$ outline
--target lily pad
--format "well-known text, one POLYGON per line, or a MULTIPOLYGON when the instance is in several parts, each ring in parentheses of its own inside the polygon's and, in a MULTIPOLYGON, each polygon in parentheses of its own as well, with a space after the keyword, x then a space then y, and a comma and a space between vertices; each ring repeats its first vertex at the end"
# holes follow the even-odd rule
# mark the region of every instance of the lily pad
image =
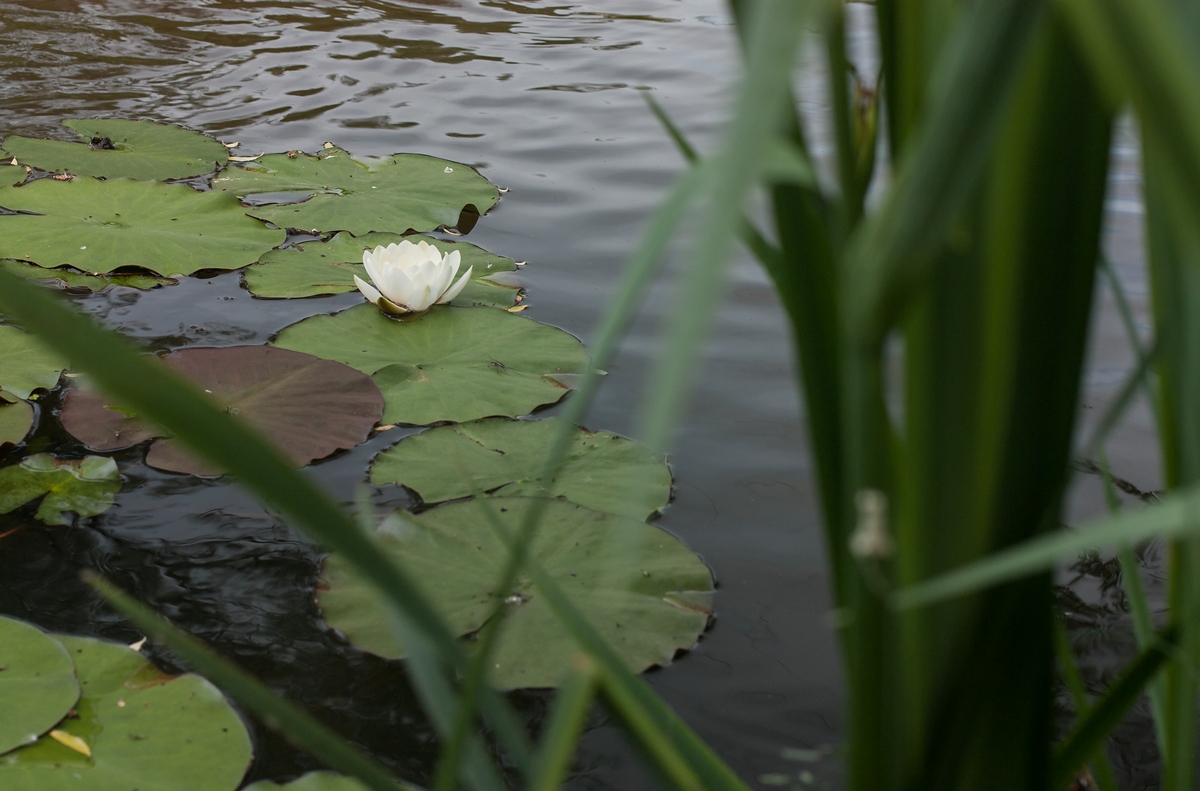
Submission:
POLYGON ((218 141, 201 133, 148 120, 138 121, 118 119, 70 119, 62 122, 83 139, 82 143, 11 136, 4 140, 5 149, 23 164, 49 171, 110 178, 123 177, 144 180, 182 179, 212 173, 225 164, 228 157, 226 147, 218 141))
POLYGON ((406 238, 411 241, 425 240, 445 253, 458 249, 461 255, 461 272, 473 267, 472 280, 451 304, 459 306, 485 305, 512 306, 521 295, 521 288, 510 274, 508 283, 501 280, 518 267, 512 259, 494 255, 474 245, 464 242, 450 242, 425 236, 405 237, 395 234, 369 234, 359 238, 342 231, 326 242, 310 242, 268 252, 255 264, 243 272, 244 283, 251 293, 261 298, 299 298, 356 291, 354 275, 367 279, 362 262, 362 251, 399 242, 406 238))
POLYGON ((34 742, 64 718, 79 699, 80 691, 72 659, 61 643, 30 624, 0 616, 0 699, 0 754, 34 742))
POLYGON ((177 280, 144 274, 119 274, 103 276, 92 275, 67 268, 46 269, 40 266, 12 259, 2 259, 0 263, 0 269, 20 277, 47 285, 73 290, 84 290, 92 292, 100 292, 112 287, 124 287, 147 290, 160 286, 177 284, 177 280))
POLYGON ((83 694, 75 708, 79 716, 64 720, 56 732, 79 749, 73 749, 48 736, 0 757, 0 786, 7 791, 170 791, 235 791, 251 761, 251 743, 244 724, 220 692, 207 681, 192 674, 173 677, 162 673, 139 653, 125 646, 89 638, 60 636, 60 641, 73 659, 83 694))
POLYGON ((372 463, 370 479, 373 484, 404 484, 429 504, 470 496, 477 490, 501 496, 559 496, 592 509, 643 520, 662 509, 671 497, 671 473, 664 459, 637 443, 607 432, 595 432, 572 426, 572 437, 565 463, 550 486, 537 478, 564 421, 558 418, 533 421, 495 418, 432 429, 406 438, 378 455, 372 463))
POLYGON ((7 444, 20 444, 28 434, 33 425, 35 414, 31 404, 12 395, 0 391, 0 446, 7 444))
POLYGON ((57 354, 41 343, 38 339, 15 327, 0 325, 0 388, 22 399, 28 398, 33 390, 41 388, 48 389, 55 387, 66 364, 57 354))
POLYGON ((557 374, 583 372, 589 361, 580 341, 564 331, 495 308, 435 306, 426 313, 405 321, 390 320, 373 305, 364 304, 331 316, 314 316, 284 329, 273 344, 339 361, 372 375, 386 399, 383 420, 418 425, 440 422, 460 422, 491 416, 519 416, 560 400, 568 389, 551 377, 557 374))
MULTIPOLYGON (((351 448, 365 440, 383 412, 383 397, 370 377, 344 364, 293 351, 262 346, 191 348, 170 353, 161 359, 169 366, 205 389, 231 413, 246 421, 278 446, 299 467, 339 450, 351 448)), ((72 389, 67 395, 60 413, 65 429, 92 450, 115 450, 158 438, 147 453, 146 463, 159 469, 201 475, 218 475, 221 471, 191 456, 182 445, 93 391, 72 389)))
MULTIPOLYGON (((677 651, 693 647, 711 615, 713 580, 706 564, 673 535, 644 522, 596 511, 559 499, 544 500, 545 510, 530 553, 635 673, 670 662, 677 651)), ((489 507, 509 531, 516 531, 534 498, 494 498, 442 505, 414 517, 400 510, 387 518, 377 531, 381 549, 408 573, 458 635, 471 635, 482 626, 499 595, 510 608, 497 642, 489 681, 499 688, 548 687, 562 683, 577 645, 531 582, 523 577, 512 591, 494 590, 508 556, 507 546, 478 509, 489 507)), ((386 606, 377 591, 336 552, 325 561, 318 598, 325 620, 361 649, 389 659, 405 655, 391 628, 386 606)))
POLYGON ((0 207, 37 214, 0 215, 0 257, 34 262, 44 267, 72 266, 87 273, 103 274, 125 266, 141 267, 161 275, 186 275, 204 269, 236 269, 249 264, 286 239, 285 231, 269 229, 247 215, 231 195, 219 192, 199 192, 188 186, 122 179, 100 180, 88 177, 65 181, 42 179, 17 187, 0 186, 0 207))
POLYGON ((121 481, 116 463, 110 458, 90 456, 77 460, 59 459, 44 452, 25 458, 18 464, 0 468, 0 514, 10 512, 23 505, 44 496, 36 515, 39 520, 51 525, 65 525, 70 523, 64 512, 73 512, 82 517, 96 516, 112 507, 115 493, 121 489, 121 481))
POLYGON ((268 780, 263 780, 246 787, 243 791, 367 791, 367 787, 357 780, 349 777, 328 772, 318 771, 308 773, 293 781, 281 784, 268 780))
POLYGON ((471 207, 482 215, 500 199, 498 189, 470 166, 422 155, 400 154, 372 162, 358 161, 343 149, 332 147, 315 154, 273 154, 225 170, 213 182, 214 189, 231 192, 254 203, 247 213, 281 227, 323 232, 341 230, 361 235, 374 231, 382 232, 429 231, 441 226, 455 226, 464 208, 471 207), (298 203, 294 199, 312 196, 298 203))

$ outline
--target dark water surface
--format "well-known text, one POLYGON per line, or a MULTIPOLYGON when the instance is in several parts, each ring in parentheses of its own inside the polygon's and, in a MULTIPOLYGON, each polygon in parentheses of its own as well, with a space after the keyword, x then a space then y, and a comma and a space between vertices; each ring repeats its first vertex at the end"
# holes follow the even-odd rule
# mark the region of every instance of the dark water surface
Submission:
MULTIPOLYGON (((363 156, 417 151, 468 163, 510 192, 468 237, 490 251, 531 262, 522 272, 530 315, 588 340, 642 224, 681 165, 676 152, 646 109, 638 90, 650 89, 701 144, 714 138, 735 64, 729 23, 718 0, 606 0, 602 3, 484 0, 406 2, 146 1, 0 0, 0 133, 70 138, 57 121, 74 116, 142 117, 178 122, 242 144, 240 154, 318 148, 328 140, 363 156)), ((782 314, 762 274, 745 261, 733 269, 728 295, 673 463, 677 497, 659 523, 705 557, 720 583, 715 624, 694 651, 648 678, 744 778, 805 768, 779 758, 784 747, 820 748, 840 740, 840 675, 827 613, 823 561, 782 314)), ((0 542, 0 610, 54 629, 129 640, 138 637, 78 583, 78 569, 97 568, 416 781, 427 781, 437 747, 398 665, 363 655, 321 624, 311 597, 321 552, 230 484, 153 471, 136 448, 117 455, 126 483, 112 511, 66 529, 0 518, 0 532, 24 526, 0 542)), ((360 302, 358 294, 288 302, 251 299, 232 272, 143 294, 123 289, 74 298, 79 306, 157 350, 264 342, 285 325, 360 302)), ((629 433, 639 398, 653 378, 656 326, 667 311, 669 288, 658 287, 614 366, 588 426, 629 433)), ((618 731, 598 717, 589 729, 571 784, 580 789, 652 788, 618 731)), ((313 469, 347 503, 373 455, 406 433, 395 429, 313 469)), ((258 757, 248 778, 285 778, 315 764, 258 727, 258 757)), ((82 452, 45 418, 34 443, 82 452)), ((547 698, 539 692, 516 695, 531 722, 540 720, 547 698)), ((819 786, 838 781, 834 760, 809 766, 819 786)), ((379 507, 406 502, 395 490, 376 490, 379 507)))

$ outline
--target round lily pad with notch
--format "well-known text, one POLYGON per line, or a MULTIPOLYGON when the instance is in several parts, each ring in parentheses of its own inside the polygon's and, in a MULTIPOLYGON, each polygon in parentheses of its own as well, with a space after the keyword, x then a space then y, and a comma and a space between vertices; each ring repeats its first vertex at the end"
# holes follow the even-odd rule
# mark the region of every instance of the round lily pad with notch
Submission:
POLYGON ((74 661, 82 693, 75 709, 78 715, 64 720, 54 734, 41 737, 36 743, 0 756, 0 788, 10 791, 173 791, 233 791, 238 788, 252 758, 250 736, 238 715, 214 685, 196 675, 168 676, 127 646, 84 637, 57 636, 74 661))
POLYGON ((1 259, 0 269, 28 280, 32 280, 40 284, 70 290, 101 292, 113 287, 124 287, 142 290, 149 290, 160 286, 177 284, 178 280, 145 274, 115 274, 103 276, 92 275, 65 267, 49 269, 33 264, 11 259, 1 259))
POLYGON ((30 502, 42 498, 35 517, 48 524, 57 525, 71 524, 65 513, 72 512, 81 517, 95 516, 108 510, 113 504, 115 494, 121 489, 121 479, 115 462, 110 457, 88 456, 81 459, 61 459, 44 452, 27 457, 18 463, 0 469, 0 514, 8 513, 30 502))
POLYGON ((0 615, 0 713, 0 755, 35 741, 66 717, 79 699, 80 691, 72 659, 61 643, 30 624, 0 615))
POLYGON ((35 389, 53 389, 67 365, 61 357, 33 336, 16 327, 0 324, 0 389, 26 400, 35 389))
MULTIPOLYGON (((516 533, 528 508, 537 501, 545 507, 530 554, 635 673, 670 662, 677 651, 693 647, 712 613, 713 578, 707 566, 677 538, 655 526, 613 514, 598 512, 560 499, 492 498, 444 504, 415 516, 397 510, 378 528, 379 547, 407 573, 457 635, 472 635, 483 625, 499 597, 508 609, 489 669, 489 681, 499 688, 550 687, 560 684, 567 675, 571 656, 579 651, 574 640, 530 581, 522 576, 513 590, 494 590, 508 557, 507 545, 479 509, 488 507, 509 532, 516 533)), ((325 561, 318 601, 326 621, 361 649, 389 659, 405 655, 391 628, 387 608, 377 591, 336 552, 325 561)))
POLYGON ((396 234, 369 234, 359 238, 342 231, 326 242, 308 242, 269 252, 243 272, 243 280, 250 293, 262 298, 300 298, 356 291, 355 276, 368 280, 362 260, 364 250, 396 243, 406 239, 411 242, 427 241, 445 254, 458 249, 461 256, 460 273, 472 268, 472 277, 464 289, 450 304, 460 306, 484 305, 509 307, 519 300, 522 290, 511 274, 517 267, 513 259, 497 256, 466 242, 450 242, 425 236, 403 236, 396 234))
POLYGON ((519 416, 562 399, 568 387, 552 378, 556 375, 584 372, 589 362, 580 340, 563 331, 496 308, 435 306, 425 313, 406 320, 391 320, 373 305, 364 304, 331 316, 313 316, 283 330, 273 344, 339 361, 372 375, 385 397, 385 422, 422 425, 440 422, 460 422, 491 416, 519 416))
POLYGON ((102 180, 83 176, 66 182, 43 178, 18 187, 0 186, 0 207, 31 214, 0 215, 0 258, 15 258, 49 268, 67 265, 91 274, 105 274, 123 267, 138 267, 162 275, 187 275, 204 269, 227 270, 246 266, 285 240, 286 232, 269 228, 247 215, 234 197, 222 192, 199 192, 186 185, 119 179, 102 180))
POLYGON ((222 143, 199 132, 148 120, 137 121, 121 119, 70 119, 62 122, 82 139, 79 143, 15 136, 4 139, 4 146, 20 163, 48 171, 86 176, 148 180, 184 179, 212 173, 228 161, 227 149, 222 143))
POLYGON ((541 420, 514 420, 495 418, 432 429, 407 437, 375 457, 369 477, 373 484, 404 484, 429 504, 471 496, 477 490, 500 496, 542 496, 560 497, 590 508, 643 520, 665 507, 670 500, 672 477, 664 458, 638 443, 607 432, 590 431, 567 423, 558 417, 541 420), (559 432, 565 428, 571 433, 569 448, 560 472, 549 485, 538 478, 559 432))
POLYGON ((464 209, 483 214, 499 200, 499 190, 470 166, 424 155, 400 154, 370 162, 356 159, 343 149, 332 147, 315 154, 270 154, 251 162, 228 168, 212 181, 214 189, 233 193, 251 205, 247 213, 281 227, 311 232, 348 231, 359 236, 375 231, 396 233, 429 231, 442 226, 456 226, 464 209))
POLYGON ((33 406, 28 402, 4 391, 0 391, 0 446, 7 444, 20 444, 30 432, 34 422, 35 414, 33 406))
MULTIPOLYGON (((163 362, 204 389, 231 414, 243 419, 276 445, 298 467, 363 442, 381 417, 384 397, 370 377, 346 365, 299 352, 263 346, 182 349, 162 357, 163 362)), ((189 454, 181 443, 142 421, 134 413, 89 390, 72 390, 66 395, 60 416, 66 431, 90 448, 101 452, 129 447, 154 438, 145 460, 157 469, 201 475, 219 475, 221 471, 189 454)))

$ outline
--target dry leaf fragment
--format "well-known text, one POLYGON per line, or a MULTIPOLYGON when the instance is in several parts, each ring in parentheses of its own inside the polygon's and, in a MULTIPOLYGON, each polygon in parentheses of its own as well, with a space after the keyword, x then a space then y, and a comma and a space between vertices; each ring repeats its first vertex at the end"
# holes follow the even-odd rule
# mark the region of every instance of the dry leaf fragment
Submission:
POLYGON ((50 737, 62 745, 87 757, 91 757, 92 753, 87 743, 81 738, 65 731, 55 729, 49 732, 50 737))
POLYGON ((526 304, 522 304, 504 309, 511 313, 517 313, 523 311, 530 306, 526 304))
POLYGON ((139 640, 129 645, 129 646, 133 651, 140 652, 147 642, 147 638, 144 637, 139 640))
POLYGON ((229 161, 236 162, 244 162, 253 161, 258 159, 264 154, 260 153, 259 155, 249 156, 228 156, 229 161))

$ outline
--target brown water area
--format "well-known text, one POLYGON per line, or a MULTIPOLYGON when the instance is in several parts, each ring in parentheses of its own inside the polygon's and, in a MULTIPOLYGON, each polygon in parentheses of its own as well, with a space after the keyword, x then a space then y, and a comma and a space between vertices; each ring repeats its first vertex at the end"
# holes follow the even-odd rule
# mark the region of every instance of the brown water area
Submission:
MULTIPOLYGON (((531 316, 589 340, 641 228, 683 163, 640 95, 650 90, 701 148, 718 140, 726 95, 737 69, 732 26, 718 0, 569 0, 275 1, 0 0, 0 133, 72 138, 61 118, 98 116, 168 120, 242 144, 238 153, 318 149, 327 140, 365 157, 416 151, 470 164, 510 193, 466 237, 489 251, 530 263, 521 272, 531 316)), ((751 786, 782 772, 804 787, 838 787, 843 694, 824 571, 824 553, 784 317, 763 273, 741 257, 731 267, 726 296, 674 454, 675 498, 658 523, 705 557, 719 583, 714 624, 694 650, 647 676, 650 682, 751 786)), ((416 783, 429 781, 437 745, 400 665, 363 654, 320 621, 312 595, 321 551, 230 483, 153 471, 138 448, 115 454, 126 481, 113 510, 64 529, 0 516, 0 557, 0 611, 56 630, 128 640, 139 637, 79 583, 78 570, 93 567, 235 660, 416 783)), ((71 297, 78 307, 157 350, 264 343, 287 324, 362 302, 357 293, 307 300, 257 300, 229 273, 143 293, 124 288, 71 297)), ((653 289, 585 424, 629 435, 641 397, 654 386, 659 326, 675 305, 669 277, 653 289)), ((1103 556, 1062 595, 1092 683, 1102 684, 1132 651, 1132 637, 1103 556)), ((1118 137, 1107 246, 1140 317, 1145 315, 1140 190, 1135 141, 1129 132, 1118 137)), ((598 714, 591 720, 571 775, 570 788, 635 790, 655 787, 619 731, 598 714)), ((1116 392, 1133 361, 1110 295, 1103 292, 1082 411, 1085 428, 1116 392)), ((1154 490, 1160 480, 1149 412, 1140 404, 1109 448, 1114 471, 1138 490, 1154 490)), ((312 468, 325 485, 349 505, 373 455, 412 430, 394 429, 312 468)), ((256 760, 246 780, 293 777, 316 763, 255 723, 256 760)), ((1142 711, 1118 736, 1118 772, 1133 786, 1142 784, 1157 760, 1142 711)), ((1099 478, 1081 471, 1073 487, 1071 521, 1101 512, 1099 478)), ((43 420, 31 448, 83 452, 52 420, 43 420)), ((529 691, 512 696, 530 724, 542 721, 549 695, 529 691)), ((371 490, 377 508, 408 504, 397 486, 371 490)), ((865 6, 856 6, 858 56, 869 60, 865 6)), ((820 112, 821 96, 804 94, 804 110, 820 112)), ((685 243, 670 266, 687 267, 685 243)), ((1158 564, 1153 546, 1145 555, 1151 573, 1158 564)))

